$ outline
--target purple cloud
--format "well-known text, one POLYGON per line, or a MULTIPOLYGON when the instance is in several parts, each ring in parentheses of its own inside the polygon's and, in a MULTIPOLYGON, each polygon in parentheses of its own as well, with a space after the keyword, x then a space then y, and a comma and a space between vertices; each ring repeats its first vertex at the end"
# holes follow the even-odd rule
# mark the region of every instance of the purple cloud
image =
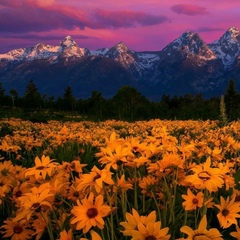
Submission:
POLYGON ((95 26, 106 28, 115 28, 113 29, 122 28, 129 28, 139 26, 137 25, 144 26, 149 26, 171 21, 166 16, 162 15, 156 16, 157 15, 148 14, 143 12, 129 11, 130 10, 122 11, 110 11, 99 9, 95 12, 94 16, 97 21, 95 26))
MULTIPOLYGON (((1 37, 3 38, 20 39, 30 39, 40 41, 49 41, 47 40, 53 41, 57 40, 61 41, 66 36, 64 35, 59 33, 58 35, 54 34, 47 34, 42 35, 36 34, 27 34, 29 33, 22 35, 23 34, 8 33, 5 35, 1 37)), ((71 34, 71 37, 74 39, 97 39, 99 38, 80 34, 79 34, 71 34)))
POLYGON ((63 7, 60 5, 55 5, 54 7, 44 8, 37 7, 30 4, 26 4, 21 3, 17 9, 11 5, 7 6, 5 2, 4 5, 5 7, 0 8, 0 20, 1 24, 0 31, 5 33, 7 32, 22 33, 43 31, 47 31, 55 29, 66 29, 71 30, 77 27, 83 30, 86 26, 91 27, 92 25, 85 13, 80 10, 77 10, 71 7, 63 7))
POLYGON ((205 7, 189 4, 177 4, 179 5, 175 5, 171 7, 171 10, 178 14, 183 14, 192 16, 197 15, 207 14, 208 13, 206 8, 205 7))
POLYGON ((197 31, 200 32, 211 32, 220 31, 223 32, 227 30, 224 28, 216 28, 204 27, 200 27, 202 28, 198 28, 197 31))
POLYGON ((33 1, 19 0, 17 6, 8 2, 10 1, 2 0, 1 4, 2 8, 0 8, 0 21, 1 23, 0 32, 5 34, 11 32, 24 34, 30 32, 40 32, 61 29, 72 30, 77 27, 84 30, 87 27, 93 29, 99 29, 104 28, 108 29, 129 28, 137 26, 146 26, 160 24, 169 21, 168 17, 161 15, 158 16, 142 12, 130 11, 115 11, 97 10, 91 14, 69 6, 57 5, 57 4, 47 7, 40 7, 33 4, 33 1))

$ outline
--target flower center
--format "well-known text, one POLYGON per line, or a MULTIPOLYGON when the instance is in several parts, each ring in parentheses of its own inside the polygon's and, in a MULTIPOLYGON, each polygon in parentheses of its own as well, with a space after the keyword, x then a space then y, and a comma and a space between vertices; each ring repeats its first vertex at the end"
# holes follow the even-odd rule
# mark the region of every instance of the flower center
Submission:
POLYGON ((193 204, 198 204, 198 199, 196 198, 195 197, 192 201, 193 204))
POLYGON ((139 148, 136 146, 135 145, 132 149, 132 152, 135 154, 140 152, 139 148))
POLYGON ((145 237, 145 240, 156 240, 156 237, 152 235, 145 237))
POLYGON ((94 177, 93 181, 94 183, 97 179, 101 178, 100 174, 98 174, 94 177))
POLYGON ((87 215, 89 218, 93 218, 97 216, 98 214, 98 210, 95 208, 89 208, 87 211, 87 215))
POLYGON ((229 214, 229 210, 225 209, 222 210, 222 215, 225 216, 227 216, 229 214))
POLYGON ((7 169, 3 169, 2 171, 1 169, 1 173, 3 176, 7 176, 9 174, 9 170, 7 169))
POLYGON ((75 191, 73 194, 74 197, 79 197, 80 193, 79 195, 79 192, 75 191))
POLYGON ((35 203, 31 206, 31 210, 36 210, 40 207, 40 203, 37 202, 35 203))
POLYGON ((211 176, 207 171, 203 171, 199 173, 198 176, 198 177, 204 181, 206 181, 210 179, 211 177, 211 176))
POLYGON ((235 199, 235 202, 240 202, 240 195, 237 195, 235 199))
POLYGON ((35 169, 40 170, 42 170, 46 167, 42 166, 39 166, 35 169))
POLYGON ((23 231, 23 228, 19 226, 17 226, 13 227, 13 229, 14 233, 19 234, 23 231))
POLYGON ((19 189, 15 194, 16 197, 18 197, 22 196, 22 193, 19 189))

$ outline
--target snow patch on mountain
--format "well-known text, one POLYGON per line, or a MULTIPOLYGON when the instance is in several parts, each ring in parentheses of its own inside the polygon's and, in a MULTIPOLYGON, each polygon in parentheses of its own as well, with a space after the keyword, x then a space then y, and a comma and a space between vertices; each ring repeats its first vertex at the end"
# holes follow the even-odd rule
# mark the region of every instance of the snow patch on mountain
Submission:
POLYGON ((105 56, 105 54, 110 50, 107 48, 101 48, 99 49, 90 51, 90 54, 93 55, 105 56))
POLYGON ((178 38, 164 48, 163 51, 166 55, 166 57, 171 56, 175 52, 181 52, 182 54, 187 56, 187 55, 191 54, 196 56, 201 59, 205 60, 209 60, 216 59, 216 57, 214 53, 208 46, 201 38, 199 35, 191 31, 186 31, 178 38))
POLYGON ((215 51, 216 56, 223 61, 221 62, 226 66, 224 67, 228 67, 233 64, 240 52, 240 33, 238 29, 234 27, 232 27, 228 29, 221 38, 209 44, 209 46, 214 53, 215 51))
POLYGON ((137 54, 136 52, 138 59, 138 60, 136 64, 134 65, 137 67, 141 69, 149 69, 153 68, 155 63, 160 60, 160 56, 159 56, 158 52, 152 52, 154 53, 148 52, 138 52, 137 54))

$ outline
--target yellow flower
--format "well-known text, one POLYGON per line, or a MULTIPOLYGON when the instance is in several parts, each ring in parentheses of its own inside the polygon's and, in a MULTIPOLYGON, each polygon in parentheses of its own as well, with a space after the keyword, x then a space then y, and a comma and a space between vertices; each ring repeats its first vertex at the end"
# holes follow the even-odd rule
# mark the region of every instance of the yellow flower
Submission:
POLYGON ((43 234, 47 228, 46 221, 48 221, 48 217, 46 213, 41 213, 44 215, 44 219, 43 216, 39 213, 37 213, 34 217, 34 219, 32 223, 33 224, 31 224, 34 229, 34 234, 33 232, 32 236, 35 236, 35 240, 37 240, 41 239, 41 238, 43 234))
POLYGON ((223 178, 225 185, 226 190, 229 190, 229 188, 234 188, 235 184, 236 185, 230 169, 231 165, 232 164, 228 161, 227 160, 224 166, 223 163, 219 163, 218 166, 219 169, 221 170, 223 178))
POLYGON ((239 229, 238 225, 236 225, 236 232, 231 232, 230 235, 235 238, 238 239, 240 239, 240 227, 239 229))
POLYGON ((5 185, 1 186, 0 187, 0 206, 2 204, 2 200, 9 191, 9 188, 5 185))
POLYGON ((49 156, 42 155, 41 160, 40 160, 38 156, 35 159, 35 166, 26 170, 25 176, 30 176, 34 175, 37 180, 42 180, 46 179, 46 175, 51 176, 52 174, 53 169, 57 167, 58 163, 54 162, 51 162, 54 160, 50 160, 49 156))
POLYGON ((22 150, 21 149, 19 146, 13 145, 10 144, 10 146, 6 140, 2 140, 0 147, 0 150, 7 152, 12 152, 17 153, 18 150, 22 150))
POLYGON ((169 230, 168 226, 162 229, 161 228, 161 222, 159 221, 157 222, 150 222, 146 224, 146 226, 140 222, 139 224, 138 222, 137 229, 139 230, 133 230, 131 235, 133 240, 144 240, 148 239, 161 240, 166 240, 170 239, 171 235, 167 235, 169 230))
POLYGON ((6 229, 2 232, 4 234, 3 238, 11 237, 11 240, 23 240, 32 239, 31 235, 33 234, 33 230, 29 229, 30 226, 29 225, 25 220, 18 221, 12 220, 5 220, 4 223, 1 228, 2 228, 6 229))
POLYGON ((201 208, 203 205, 204 196, 202 192, 198 192, 197 195, 194 195, 190 189, 188 187, 187 194, 188 195, 182 195, 182 198, 186 200, 182 203, 182 204, 186 211, 187 210, 196 210, 197 208, 201 208))
POLYGON ((152 192, 155 192, 155 190, 157 186, 157 180, 154 176, 148 175, 147 176, 142 178, 139 182, 139 186, 142 190, 141 191, 142 194, 146 194, 148 196, 152 196, 152 192))
POLYGON ((39 188, 35 187, 33 187, 30 193, 26 193, 22 196, 18 198, 20 202, 21 206, 21 208, 19 212, 17 212, 17 216, 13 219, 16 221, 20 220, 26 217, 28 221, 34 213, 39 212, 43 209, 42 208, 46 211, 46 209, 51 209, 52 207, 52 205, 50 201, 48 200, 54 195, 49 193, 50 189, 46 188, 47 189, 41 189, 39 192, 39 188))
POLYGON ((100 148, 101 152, 96 154, 96 156, 100 157, 99 162, 104 165, 106 164, 107 167, 111 167, 115 170, 117 170, 120 165, 128 163, 128 159, 129 157, 133 159, 134 155, 131 150, 131 149, 118 142, 114 143, 116 144, 110 144, 113 146, 108 146, 105 148, 102 147, 100 148))
POLYGON ((114 182, 111 177, 112 173, 110 171, 107 167, 101 170, 94 166, 91 170, 91 172, 89 173, 83 174, 80 179, 80 181, 77 187, 77 190, 80 191, 86 191, 87 187, 88 188, 91 190, 91 188, 94 188, 98 194, 99 193, 102 191, 103 187, 103 183, 110 185, 113 185, 114 183, 114 182))
POLYGON ((73 238, 72 230, 71 229, 68 231, 64 230, 60 232, 60 238, 59 236, 58 240, 72 240, 73 238))
POLYGON ((240 210, 240 206, 238 202, 235 202, 235 198, 233 198, 230 202, 230 198, 228 196, 226 200, 226 202, 222 196, 220 196, 220 203, 219 205, 215 205, 220 211, 217 215, 217 217, 222 228, 227 228, 233 224, 236 224, 237 226, 237 219, 235 218, 240 218, 240 213, 239 215, 240 210))
POLYGON ((130 189, 133 189, 132 183, 129 183, 131 182, 125 180, 125 175, 123 174, 120 179, 118 177, 117 182, 114 186, 114 187, 113 191, 116 192, 125 192, 130 189))
POLYGON ((156 220, 156 211, 152 211, 148 216, 140 216, 138 212, 134 209, 132 209, 132 214, 131 214, 127 212, 126 215, 126 222, 120 222, 120 226, 121 225, 126 229, 122 231, 121 231, 124 235, 125 236, 132 236, 132 231, 138 229, 138 224, 141 223, 145 225, 146 225, 150 222, 155 222, 156 220))
MULTIPOLYGON (((90 231, 91 237, 91 239, 88 240, 101 240, 102 240, 102 239, 98 233, 97 233, 93 230, 90 231)), ((80 238, 80 240, 87 240, 89 239, 85 238, 80 238)))
POLYGON ((87 166, 87 164, 82 164, 80 163, 80 159, 76 160, 73 160, 70 165, 72 170, 73 171, 74 171, 80 174, 83 172, 83 167, 87 166))
POLYGON ((172 153, 168 153, 170 154, 164 154, 163 159, 159 161, 160 171, 163 172, 168 168, 174 167, 183 168, 183 165, 184 161, 180 156, 180 155, 172 153))
POLYGON ((192 167, 191 169, 194 173, 194 174, 186 176, 185 181, 185 182, 189 183, 193 186, 198 189, 202 189, 206 188, 209 192, 217 192, 218 188, 222 188, 224 181, 223 179, 221 170, 218 168, 211 168, 211 162, 210 158, 208 158, 205 163, 192 167))
POLYGON ((1 181, 5 183, 4 185, 11 185, 13 181, 17 180, 16 179, 15 177, 16 177, 14 173, 14 167, 11 161, 3 161, 5 162, 0 162, 0 177, 1 181))
POLYGON ((21 183, 18 181, 16 186, 13 188, 12 195, 12 200, 16 202, 17 207, 19 207, 19 204, 20 202, 18 198, 22 196, 24 194, 28 192, 30 192, 30 184, 27 182, 23 182, 21 183))
POLYGON ((109 214, 111 210, 109 206, 103 204, 103 195, 98 195, 94 200, 94 196, 93 193, 90 193, 88 198, 84 198, 81 202, 77 199, 77 205, 72 208, 71 212, 74 216, 75 217, 71 220, 71 224, 75 224, 76 222, 76 229, 78 230, 83 229, 83 233, 87 233, 92 226, 96 226, 101 229, 105 228, 104 227, 104 222, 103 217, 105 217, 109 214))
POLYGON ((82 199, 84 197, 84 193, 82 191, 78 191, 74 185, 71 185, 69 188, 67 196, 68 199, 74 202, 75 202, 79 199, 82 199))
POLYGON ((222 236, 218 230, 216 228, 212 228, 208 230, 206 229, 207 225, 207 220, 206 215, 204 215, 199 224, 198 229, 194 230, 189 227, 190 226, 185 226, 181 227, 180 231, 188 235, 187 240, 223 240, 222 236))

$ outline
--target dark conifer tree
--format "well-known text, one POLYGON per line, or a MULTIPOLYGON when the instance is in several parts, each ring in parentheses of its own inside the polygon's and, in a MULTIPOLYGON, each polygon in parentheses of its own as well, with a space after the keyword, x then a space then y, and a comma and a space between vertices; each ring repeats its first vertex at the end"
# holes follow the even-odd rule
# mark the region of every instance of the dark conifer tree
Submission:
POLYGON ((229 120, 237 120, 235 119, 239 118, 240 102, 240 96, 237 90, 235 85, 235 81, 232 79, 230 79, 228 85, 227 89, 226 90, 226 94, 225 92, 224 98, 226 109, 226 113, 229 120))
POLYGON ((2 83, 0 83, 0 106, 4 106, 5 104, 5 91, 2 86, 2 83))
POLYGON ((72 92, 72 90, 70 86, 67 86, 65 89, 64 95, 63 98, 65 109, 65 110, 74 111, 76 110, 76 100, 72 92))
POLYGON ((33 81, 34 80, 30 80, 26 88, 23 99, 24 105, 25 107, 32 108, 41 108, 42 100, 41 95, 38 90, 37 87, 33 81))
POLYGON ((102 120, 103 118, 103 109, 105 101, 106 100, 102 97, 102 93, 98 91, 92 91, 91 97, 86 101, 86 108, 87 114, 91 116, 95 120, 102 120))

